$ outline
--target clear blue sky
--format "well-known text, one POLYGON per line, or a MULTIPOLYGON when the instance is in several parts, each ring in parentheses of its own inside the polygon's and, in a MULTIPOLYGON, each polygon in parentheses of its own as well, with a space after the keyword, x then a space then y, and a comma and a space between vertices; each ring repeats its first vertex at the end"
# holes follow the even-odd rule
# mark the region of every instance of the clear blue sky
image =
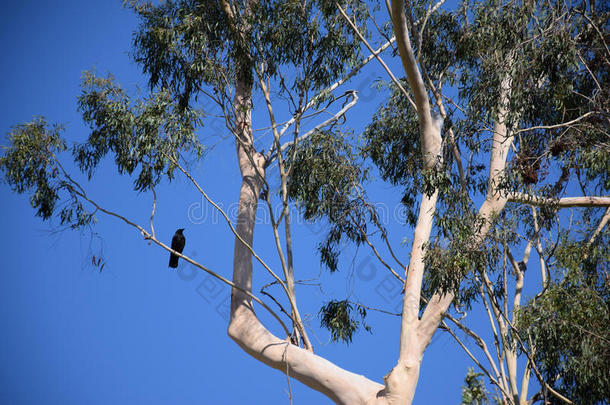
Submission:
MULTIPOLYGON (((230 291, 182 264, 179 272, 168 270, 166 252, 147 244, 137 232, 114 219, 100 215, 94 239, 88 232, 60 231, 35 217, 26 197, 13 194, 6 184, 0 184, 3 262, 0 277, 0 404, 288 404, 286 377, 248 357, 226 334, 225 303, 230 291), (103 255, 106 265, 101 273, 91 263, 91 257, 103 255)), ((121 1, 41 1, 1 2, 0 38, 3 54, 0 63, 0 127, 4 146, 9 128, 39 115, 66 126, 65 136, 72 141, 84 141, 88 132, 75 108, 81 71, 94 67, 100 73, 112 72, 123 86, 133 91, 139 86, 145 90, 145 80, 129 56, 131 34, 138 23, 130 11, 122 8, 121 1)), ((321 272, 314 248, 323 236, 318 226, 302 225, 295 231, 297 279, 319 278, 325 287, 303 286, 296 291, 304 313, 309 315, 316 352, 341 366, 380 382, 394 364, 398 349, 399 318, 371 313, 368 320, 374 334, 359 333, 350 346, 329 343, 327 331, 320 330, 316 314, 322 301, 348 297, 392 310, 401 302, 381 266, 371 266, 367 252, 359 252, 352 263, 349 251, 342 262, 343 272, 332 276, 321 272)), ((160 187, 155 230, 168 242, 176 228, 186 227, 186 253, 229 278, 234 240, 229 231, 182 177, 160 187)), ((425 355, 415 404, 459 403, 461 386, 469 361, 448 335, 439 332, 425 355)), ((211 124, 201 136, 215 146, 200 165, 192 169, 211 196, 229 210, 237 198, 239 182, 232 141, 221 141, 221 126, 211 124)), ((106 161, 86 188, 104 206, 121 212, 145 226, 149 220, 151 195, 132 193, 131 179, 119 177, 111 162, 106 161)), ((381 100, 368 86, 370 80, 383 76, 377 65, 371 66, 364 77, 346 87, 361 90, 361 105, 347 116, 356 128, 362 127, 381 100)), ((329 404, 326 398, 292 380, 294 404, 329 404)), ((275 266, 270 229, 259 227, 254 246, 275 266)), ((399 193, 383 185, 372 191, 388 205, 392 219, 399 193)), ((397 223, 390 228, 400 255, 407 257, 407 248, 398 243, 411 232, 397 223)), ((264 280, 259 267, 255 275, 258 287, 264 280)), ((263 316, 273 331, 278 332, 277 325, 263 316)))

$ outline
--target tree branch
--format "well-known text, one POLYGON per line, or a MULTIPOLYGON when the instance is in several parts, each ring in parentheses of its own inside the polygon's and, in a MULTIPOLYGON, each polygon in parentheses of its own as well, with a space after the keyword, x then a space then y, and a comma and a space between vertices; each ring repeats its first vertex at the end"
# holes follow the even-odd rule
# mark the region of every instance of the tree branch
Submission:
POLYGON ((539 129, 551 129, 558 128, 571 125, 578 122, 587 117, 595 113, 596 112, 590 111, 575 119, 570 121, 558 124, 553 125, 541 126, 535 126, 527 128, 524 128, 516 131, 515 134, 519 134, 519 133, 531 131, 539 129))
POLYGON ((246 242, 237 232, 227 215, 222 208, 215 203, 201 187, 188 171, 183 168, 176 160, 166 154, 165 156, 173 162, 176 166, 193 184, 201 194, 216 210, 220 212, 235 237, 240 240, 257 260, 282 287, 286 289, 285 284, 266 263, 254 250, 251 245, 246 242))
POLYGON ((153 202, 151 211, 150 222, 151 234, 153 238, 155 237, 154 220, 155 212, 156 208, 157 198, 156 192, 154 186, 151 186, 151 190, 153 194, 153 202))
MULTIPOLYGON (((285 151, 289 146, 299 143, 321 129, 335 122, 341 118, 345 113, 355 105, 358 100, 357 92, 352 90, 348 91, 345 95, 351 96, 352 100, 343 106, 342 109, 332 116, 332 117, 321 123, 312 129, 294 140, 285 143, 279 148, 281 152, 285 151)), ((270 156, 268 162, 272 161, 277 157, 277 153, 270 156)))
MULTIPOLYGON (((381 46, 372 54, 363 60, 346 75, 334 83, 318 93, 306 104, 302 110, 297 112, 296 114, 283 124, 279 132, 280 137, 284 135, 285 131, 293 124, 298 117, 318 103, 322 98, 336 89, 354 76, 378 54, 382 52, 390 46, 395 41, 395 37, 393 37, 381 46)), ((268 159, 274 151, 273 145, 265 154, 268 159)))
POLYGON ((589 247, 595 240, 595 239, 603 229, 606 225, 610 219, 610 206, 609 206, 606 211, 596 229, 589 239, 588 243, 589 247))
POLYGON ((338 3, 335 3, 340 12, 344 18, 352 28, 358 37, 365 45, 369 51, 379 62, 386 71, 392 80, 403 94, 414 109, 417 110, 417 106, 408 93, 404 88, 400 82, 394 75, 387 65, 381 58, 373 49, 368 42, 359 31, 355 24, 352 22, 343 9, 338 3))
MULTIPOLYGON (((278 225, 277 223, 272 224, 276 245, 281 261, 286 282, 286 286, 285 290, 291 307, 291 311, 293 315, 293 324, 295 331, 297 342, 301 338, 306 349, 313 352, 313 349, 300 316, 296 302, 296 295, 294 285, 294 274, 291 237, 290 228, 290 215, 288 203, 288 193, 287 186, 288 176, 285 169, 283 157, 280 151, 280 137, 275 124, 275 119, 270 97, 269 90, 261 73, 259 76, 259 82, 265 98, 269 116, 273 128, 274 144, 278 152, 277 156, 281 183, 281 192, 285 229, 286 261, 279 242, 278 225)), ((267 200, 269 203, 269 197, 267 193, 267 200)), ((265 164, 269 164, 268 160, 265 164)))
POLYGON ((233 282, 240 288, 232 290, 231 301, 231 315, 227 333, 248 355, 285 374, 289 370, 291 377, 320 392, 340 404, 351 404, 364 403, 378 393, 384 387, 362 376, 351 373, 312 353, 274 335, 264 327, 252 309, 251 297, 242 291, 252 291, 252 253, 246 246, 252 246, 257 209, 261 188, 264 182, 259 173, 263 175, 266 162, 265 156, 255 151, 251 144, 251 86, 241 80, 239 74, 236 79, 234 105, 237 116, 237 129, 244 132, 235 138, 244 138, 250 142, 248 150, 237 141, 236 153, 242 180, 239 193, 238 214, 236 225, 236 236, 234 245, 233 268, 233 282))
POLYGON ((404 1, 400 0, 393 0, 391 3, 392 11, 391 15, 401 60, 411 89, 413 93, 420 125, 420 135, 424 158, 428 168, 433 167, 436 163, 436 158, 440 152, 441 143, 440 134, 440 128, 437 130, 432 118, 428 95, 423 79, 413 52, 409 35, 407 23, 407 19, 404 9, 404 1))
POLYGON ((536 206, 556 206, 560 208, 577 207, 606 207, 610 206, 610 196, 589 196, 567 197, 556 199, 535 196, 522 193, 512 193, 508 195, 508 201, 528 204, 536 206))
POLYGON ((479 368, 488 378, 492 384, 496 385, 500 390, 504 396, 508 397, 508 394, 498 380, 491 375, 491 374, 480 362, 471 352, 453 331, 448 327, 443 320, 442 324, 446 329, 447 331, 454 339, 479 368))
MULTIPOLYGON (((511 80, 507 73, 500 85, 500 103, 492 137, 492 148, 490 156, 488 187, 486 197, 478 212, 478 216, 482 222, 478 231, 473 237, 472 243, 474 247, 481 245, 484 241, 493 223, 495 216, 503 209, 508 199, 501 194, 497 188, 505 169, 509 150, 513 140, 513 136, 509 136, 506 122, 508 105, 511 88, 511 80)), ((432 336, 440 323, 443 315, 449 307, 454 297, 454 292, 443 293, 437 292, 431 299, 423 314, 419 328, 420 333, 424 335, 427 343, 431 340, 432 336)))
POLYGON ((147 231, 141 226, 121 215, 106 209, 101 206, 96 202, 88 197, 82 187, 76 182, 64 171, 64 173, 71 184, 66 183, 66 186, 75 194, 95 207, 95 209, 105 214, 116 218, 122 221, 128 225, 136 228, 145 239, 153 242, 167 251, 181 258, 226 284, 234 288, 239 290, 258 303, 270 313, 281 325, 288 336, 289 330, 279 316, 261 300, 250 292, 244 289, 217 273, 211 270, 178 251, 176 251, 158 240, 155 236, 147 231), (74 187, 76 185, 78 189, 74 187))

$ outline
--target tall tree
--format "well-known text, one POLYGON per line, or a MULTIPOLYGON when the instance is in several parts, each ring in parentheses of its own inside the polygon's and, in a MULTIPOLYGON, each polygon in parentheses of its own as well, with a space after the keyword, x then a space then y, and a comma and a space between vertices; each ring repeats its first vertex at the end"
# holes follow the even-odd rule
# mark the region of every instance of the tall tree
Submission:
MULTIPOLYGON (((423 356, 439 326, 452 335, 486 377, 503 404, 524 404, 539 401, 597 403, 608 400, 608 232, 605 227, 610 217, 609 134, 607 5, 572 5, 541 1, 464 1, 454 11, 435 2, 386 1, 387 25, 376 23, 383 12, 362 1, 211 1, 179 0, 156 4, 134 2, 130 5, 142 20, 134 36, 134 57, 149 79, 151 91, 146 99, 134 99, 111 78, 85 73, 78 107, 92 130, 87 140, 70 150, 79 168, 91 178, 104 156, 112 155, 119 173, 133 175, 135 190, 152 193, 156 204, 155 186, 179 174, 185 176, 210 204, 221 212, 235 238, 232 280, 164 244, 154 232, 155 203, 147 227, 102 206, 61 165, 68 147, 60 128, 40 119, 13 127, 10 145, 0 163, 7 180, 18 193, 29 192, 35 212, 45 220, 57 214, 62 223, 77 228, 94 222, 94 211, 119 218, 149 240, 232 287, 228 334, 247 354, 343 404, 400 404, 413 402, 423 356), (343 242, 366 246, 403 288, 400 336, 388 337, 400 347, 397 362, 381 383, 343 369, 315 354, 296 300, 291 206, 297 206, 305 219, 325 220, 330 229, 319 249, 320 258, 330 271, 338 271, 343 242), (203 158, 198 132, 207 114, 197 108, 200 97, 211 100, 220 111, 235 142, 241 182, 236 223, 205 193, 184 161, 203 158), (341 119, 358 100, 357 92, 336 90, 375 58, 388 74, 388 98, 360 137, 352 137, 341 119), (408 259, 396 254, 384 223, 366 192, 376 176, 400 189, 413 231, 408 259), (267 207, 280 266, 273 269, 252 246, 259 200, 267 207), (284 295, 267 302, 252 291, 253 259, 262 266, 284 295), (254 95, 260 95, 270 124, 272 138, 267 146, 256 141, 251 118, 254 95), (489 316, 489 329, 477 331, 462 318, 475 303, 489 316), (276 337, 253 311, 260 304, 281 326, 284 334, 276 337), (394 74, 379 55, 390 47, 403 66, 402 74, 394 74), (304 118, 333 110, 330 117, 303 131, 304 118), (540 272, 527 271, 532 250, 538 256, 540 272), (469 351, 463 337, 474 339, 479 352, 469 351), (568 221, 561 212, 572 208, 576 218, 568 221), (522 304, 523 291, 533 291, 531 301, 522 304), (278 122, 279 111, 290 113, 289 121, 278 122), (536 381, 540 392, 529 394, 531 379, 536 381), (279 216, 273 210, 273 200, 282 202, 279 216)), ((335 299, 320 309, 322 325, 330 330, 332 339, 349 342, 366 317, 365 305, 335 299)), ((478 394, 464 401, 483 401, 486 393, 476 374, 469 372, 468 392, 478 394)))

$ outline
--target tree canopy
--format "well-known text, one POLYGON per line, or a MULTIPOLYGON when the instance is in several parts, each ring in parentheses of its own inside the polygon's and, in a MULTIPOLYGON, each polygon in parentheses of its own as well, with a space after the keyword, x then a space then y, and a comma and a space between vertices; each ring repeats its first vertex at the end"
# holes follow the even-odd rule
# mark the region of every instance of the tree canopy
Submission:
MULTIPOLYGON (((362 1, 206 1, 131 2, 129 6, 141 19, 133 37, 133 58, 148 80, 149 88, 144 96, 132 96, 110 75, 102 78, 93 71, 84 72, 77 106, 90 131, 88 138, 71 146, 62 137, 63 127, 41 118, 12 127, 0 167, 14 192, 30 194, 35 214, 46 220, 57 215, 61 224, 76 229, 95 224, 100 214, 112 215, 138 230, 145 240, 172 251, 154 232, 156 186, 183 175, 224 218, 235 239, 232 278, 182 254, 178 255, 232 288, 229 336, 251 356, 341 403, 412 403, 423 355, 437 329, 452 335, 480 372, 468 371, 461 403, 485 403, 490 389, 499 403, 520 405, 535 402, 598 404, 610 401, 610 309, 608 279, 610 199, 610 125, 608 22, 608 4, 486 0, 447 5, 431 1, 373 3, 362 1), (381 383, 349 372, 316 355, 297 301, 298 263, 294 261, 292 233, 295 217, 324 224, 326 231, 317 248, 321 264, 331 272, 342 272, 346 244, 369 250, 402 288, 401 334, 386 339, 400 349, 396 363, 381 383), (234 142, 242 181, 237 218, 230 218, 206 193, 187 163, 205 158, 208 147, 201 136, 211 116, 221 116, 234 142), (62 163, 69 158, 91 182, 104 158, 112 158, 119 174, 130 176, 135 192, 154 195, 150 226, 137 223, 93 199, 62 163), (358 92, 348 88, 350 80, 368 63, 380 63, 385 78, 373 84, 388 97, 360 132, 350 126, 349 111, 358 101, 358 92), (406 213, 403 229, 411 253, 398 253, 370 190, 380 184, 394 188, 406 213), (268 209, 276 252, 257 252, 253 241, 258 204, 268 209), (252 289, 253 261, 282 295, 252 289), (284 334, 276 337, 251 309, 260 305, 275 318, 284 334), (268 136, 256 138, 252 115, 268 118, 268 136), (490 324, 469 323, 466 314, 478 310, 488 318, 490 324), (385 58, 401 63, 402 70, 388 68, 385 58), (269 265, 269 255, 276 255, 279 265, 269 265)), ((359 329, 377 332, 366 320, 367 310, 381 310, 343 296, 321 303, 320 323, 333 341, 351 343, 359 329)))

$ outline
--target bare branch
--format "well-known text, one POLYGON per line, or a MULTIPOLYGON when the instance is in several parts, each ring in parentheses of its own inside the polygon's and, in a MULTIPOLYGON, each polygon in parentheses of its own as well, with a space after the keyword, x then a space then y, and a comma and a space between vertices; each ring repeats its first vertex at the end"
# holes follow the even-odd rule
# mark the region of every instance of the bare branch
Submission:
POLYGON ((595 240, 595 239, 603 229, 606 225, 610 219, 610 206, 609 206, 606 211, 596 229, 589 239, 588 243, 589 247, 595 240))
POLYGON ((572 401, 555 390, 547 383, 542 375, 538 369, 534 360, 531 353, 527 349, 525 345, 520 337, 519 332, 513 324, 508 318, 505 314, 500 311, 500 315, 506 322, 512 331, 511 336, 519 345, 522 351, 526 356, 540 384, 542 385, 550 392, 559 399, 569 405, 573 404, 573 401, 572 401))
MULTIPOLYGON (((498 380, 500 380, 501 376, 484 340, 477 334, 473 330, 466 326, 453 316, 449 314, 445 314, 445 317, 455 324, 459 328, 467 335, 474 339, 476 343, 484 353, 498 380)), ((504 392, 503 386, 499 386, 502 391, 504 392)), ((443 324, 445 324, 443 320, 443 324)))
MULTIPOLYGON (((325 121, 319 124, 314 128, 292 141, 287 142, 280 147, 280 151, 282 152, 292 145, 293 145, 302 141, 321 129, 335 122, 341 118, 345 113, 355 105, 358 99, 357 92, 352 90, 348 91, 345 95, 351 96, 352 100, 343 106, 341 110, 325 121)), ((268 162, 273 161, 277 156, 277 154, 269 157, 268 162)))
POLYGON ((577 118, 570 121, 558 124, 553 125, 541 126, 536 126, 520 129, 516 131, 515 130, 515 134, 519 134, 519 133, 531 131, 539 129, 551 129, 563 127, 568 126, 574 124, 595 113, 596 112, 590 111, 577 118))
MULTIPOLYGON (((99 211, 116 218, 137 229, 145 239, 153 242, 167 251, 181 258, 226 284, 242 292, 258 303, 270 313, 280 324, 288 337, 290 333, 288 329, 277 313, 276 313, 261 300, 249 291, 244 289, 217 273, 211 270, 178 251, 174 250, 159 240, 141 226, 121 215, 104 208, 86 195, 80 186, 76 188, 71 184, 65 184, 70 188, 72 192, 80 197, 95 207, 99 211)), ((78 184, 74 180, 68 178, 71 183, 78 184)))
MULTIPOLYGON (((318 103, 322 98, 336 89, 354 76, 367 64, 379 54, 388 48, 395 41, 395 37, 391 37, 389 41, 380 46, 377 50, 362 61, 343 77, 317 94, 306 104, 302 110, 297 112, 294 116, 284 123, 279 131, 280 137, 283 136, 286 131, 295 121, 298 117, 318 103)), ((264 154, 268 158, 273 152, 274 148, 273 146, 264 154)))
POLYGON ((500 343, 500 339, 497 326, 496 325, 497 319, 494 323, 494 318, 484 290, 482 282, 480 282, 478 292, 480 296, 487 314, 488 318, 492 331, 494 339, 494 345, 496 350, 496 354, 499 361, 500 374, 501 374, 503 386, 508 390, 508 383, 506 377, 506 373, 504 367, 504 354, 501 349, 500 343))
POLYGON ((514 296, 513 301, 512 316, 514 320, 514 318, 517 310, 520 305, 521 300, 521 296, 524 283, 523 271, 512 255, 509 249, 506 249, 505 251, 508 257, 514 272, 516 280, 514 296))
POLYGON ((454 339, 479 368, 488 378, 492 384, 496 385, 500 390, 505 397, 509 397, 508 393, 505 390, 501 383, 495 378, 491 374, 470 351, 456 334, 447 325, 444 321, 441 323, 445 328, 445 329, 454 339))
POLYGON ((356 26, 347 15, 341 6, 337 3, 335 3, 340 12, 344 18, 349 24, 352 28, 360 40, 364 43, 367 48, 371 53, 379 62, 386 71, 392 80, 407 99, 413 108, 417 111, 417 106, 408 93, 404 88, 400 82, 381 58, 362 35, 356 26))
MULTIPOLYGON (((290 303, 293 316, 293 324, 297 341, 301 338, 307 351, 314 351, 307 334, 299 313, 296 303, 296 295, 294 285, 294 274, 290 225, 290 215, 288 203, 288 194, 287 183, 288 175, 285 168, 280 145, 280 136, 275 125, 275 119, 270 97, 269 89, 263 78, 261 73, 257 72, 259 75, 259 82, 264 95, 271 123, 273 127, 274 142, 277 152, 278 163, 280 174, 282 195, 283 211, 285 230, 286 261, 280 245, 277 222, 272 225, 277 248, 281 261, 284 274, 286 287, 285 290, 290 303)), ((266 198, 270 211, 272 211, 268 193, 266 198)), ((299 119, 297 119, 297 132, 298 130, 299 119)))
POLYGON ((157 197, 156 192, 154 186, 150 188, 153 194, 153 201, 150 219, 150 222, 151 234, 153 238, 155 237, 155 233, 153 221, 154 219, 156 207, 157 197))
MULTIPOLYGON (((545 293, 548 286, 550 280, 550 276, 548 273, 548 267, 545 260, 541 242, 540 237, 540 227, 539 229, 536 207, 531 206, 534 228, 535 235, 534 236, 536 243, 536 251, 539 257, 541 276, 543 287, 542 291, 536 295, 535 299, 537 299, 545 293)), ((532 246, 529 243, 528 246, 532 246)))
MULTIPOLYGON (((499 336, 502 343, 502 350, 506 363, 506 367, 508 374, 508 379, 510 391, 515 404, 519 404, 519 391, 517 387, 517 358, 516 349, 512 341, 512 335, 509 335, 504 318, 509 322, 493 293, 493 286, 486 272, 483 270, 482 277, 483 285, 485 288, 492 310, 500 331, 499 336)), ((518 296, 516 292, 514 296, 518 296)))
POLYGON ((350 303, 357 306, 365 309, 382 313, 389 315, 396 316, 401 316, 401 314, 392 312, 378 308, 370 307, 357 302, 349 301, 348 302, 350 303))
POLYGON ((590 196, 568 197, 564 197, 559 199, 555 199, 535 196, 522 193, 512 193, 508 195, 508 201, 513 202, 524 203, 537 206, 542 206, 546 205, 551 206, 555 206, 560 208, 575 207, 605 207, 610 206, 610 196, 590 196))
POLYGON ((350 212, 349 215, 353 222, 359 230, 361 235, 364 239, 367 244, 371 249, 380 263, 389 270, 391 274, 404 284, 405 280, 383 259, 374 245, 370 240, 368 236, 362 227, 353 219, 353 216, 350 212))
POLYGON ((219 211, 227 223, 231 231, 250 252, 257 260, 282 287, 286 290, 286 285, 252 248, 238 233, 231 222, 229 218, 222 208, 215 203, 199 185, 189 172, 184 169, 180 164, 171 157, 166 155, 178 168, 193 184, 202 195, 215 209, 219 211))

